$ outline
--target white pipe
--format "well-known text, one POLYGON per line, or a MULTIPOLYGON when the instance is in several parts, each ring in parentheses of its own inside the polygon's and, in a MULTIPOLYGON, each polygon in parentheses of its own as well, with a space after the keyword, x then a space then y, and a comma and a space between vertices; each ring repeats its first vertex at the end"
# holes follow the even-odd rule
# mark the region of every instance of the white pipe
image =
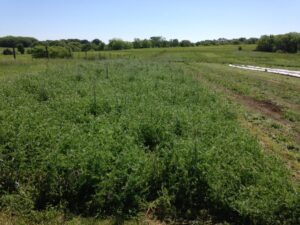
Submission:
POLYGON ((287 70, 283 69, 276 69, 272 68, 260 67, 248 65, 237 65, 229 64, 230 67, 242 69, 247 70, 257 71, 264 72, 272 73, 277 74, 289 76, 300 78, 300 71, 287 70))

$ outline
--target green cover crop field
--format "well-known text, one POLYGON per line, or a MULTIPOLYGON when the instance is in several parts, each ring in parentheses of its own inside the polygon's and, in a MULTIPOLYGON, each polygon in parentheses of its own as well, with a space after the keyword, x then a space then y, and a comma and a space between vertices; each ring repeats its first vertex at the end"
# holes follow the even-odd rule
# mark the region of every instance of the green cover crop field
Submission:
POLYGON ((30 55, 19 55, 15 61, 11 56, 0 56, 0 224, 156 224, 166 222, 181 224, 300 224, 300 198, 299 194, 300 162, 300 79, 261 72, 245 71, 229 67, 228 63, 253 65, 300 70, 300 54, 253 52, 254 46, 246 44, 240 52, 236 45, 224 46, 134 50, 75 53, 71 59, 31 59, 30 55))

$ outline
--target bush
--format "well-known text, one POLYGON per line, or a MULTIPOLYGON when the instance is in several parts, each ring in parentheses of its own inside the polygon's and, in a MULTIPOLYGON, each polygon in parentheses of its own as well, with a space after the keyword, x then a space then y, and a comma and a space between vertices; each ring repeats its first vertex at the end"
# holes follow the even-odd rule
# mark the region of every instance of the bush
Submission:
POLYGON ((72 57, 71 51, 64 47, 56 46, 52 46, 54 47, 49 47, 49 57, 52 58, 68 58, 72 57))
POLYGON ((47 56, 47 52, 45 46, 39 45, 37 46, 35 46, 32 50, 32 57, 35 58, 46 58, 47 56))
POLYGON ((12 55, 13 53, 14 52, 10 49, 7 48, 3 50, 3 55, 12 55))
POLYGON ((50 58, 68 58, 72 57, 71 51, 64 47, 58 46, 56 46, 48 47, 48 54, 45 46, 37 46, 32 49, 32 57, 35 58, 47 58, 47 54, 49 57, 50 58))
POLYGON ((273 52, 274 50, 274 36, 270 35, 272 36, 263 36, 259 39, 256 50, 259 51, 273 52))
POLYGON ((109 41, 108 48, 111 50, 116 50, 129 49, 133 47, 131 42, 124 41, 121 39, 113 39, 109 41))
POLYGON ((261 37, 258 42, 256 50, 258 51, 275 52, 298 53, 296 52, 299 51, 300 35, 299 33, 288 33, 288 34, 273 36, 274 35, 266 36, 266 35, 261 37))
POLYGON ((180 46, 183 47, 190 47, 194 45, 190 42, 192 41, 187 40, 183 40, 180 42, 180 46))
POLYGON ((280 35, 276 36, 275 39, 274 43, 275 51, 281 50, 281 51, 289 53, 296 53, 298 50, 298 40, 300 37, 300 35, 299 34, 289 33, 291 34, 280 35))

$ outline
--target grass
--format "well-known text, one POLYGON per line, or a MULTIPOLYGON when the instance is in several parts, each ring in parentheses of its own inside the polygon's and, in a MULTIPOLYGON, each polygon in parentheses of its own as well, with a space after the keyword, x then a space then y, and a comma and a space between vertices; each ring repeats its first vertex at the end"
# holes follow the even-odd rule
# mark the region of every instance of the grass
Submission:
POLYGON ((232 69, 227 67, 227 63, 252 64, 296 68, 300 59, 299 55, 251 52, 252 46, 243 46, 243 51, 239 53, 236 46, 133 50, 116 52, 89 53, 87 60, 81 59, 85 55, 76 54, 72 60, 31 60, 26 54, 15 61, 1 55, 0 112, 0 194, 1 220, 8 224, 95 224, 118 223, 129 219, 128 223, 144 223, 144 217, 169 221, 191 221, 212 224, 228 222, 232 224, 299 224, 299 182, 291 176, 297 174, 299 153, 296 137, 298 133, 299 81, 295 78, 232 69), (282 110, 278 114, 246 103, 270 101, 282 110), (265 150, 272 149, 272 155, 265 150), (271 136, 264 135, 267 130, 271 136), (284 165, 293 165, 289 169, 284 165), (137 222, 131 218, 139 218, 137 222))

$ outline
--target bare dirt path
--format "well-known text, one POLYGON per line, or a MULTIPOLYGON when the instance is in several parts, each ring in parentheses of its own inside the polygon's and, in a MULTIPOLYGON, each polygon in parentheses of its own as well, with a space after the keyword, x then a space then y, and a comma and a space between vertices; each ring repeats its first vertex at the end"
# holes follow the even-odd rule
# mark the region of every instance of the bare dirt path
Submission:
POLYGON ((287 132, 279 135, 293 136, 289 137, 293 142, 299 145, 300 143, 300 133, 294 129, 295 124, 284 117, 284 109, 279 105, 269 100, 259 100, 252 97, 241 94, 225 87, 223 85, 217 84, 205 78, 200 70, 190 65, 190 66, 184 68, 194 76, 194 79, 206 85, 218 93, 222 94, 231 101, 237 103, 240 107, 239 120, 242 126, 249 130, 253 135, 257 137, 259 141, 262 145, 264 150, 280 157, 291 170, 294 179, 300 182, 300 155, 289 150, 285 142, 283 142, 276 140, 277 133, 270 128, 267 120, 260 121, 257 125, 256 121, 252 121, 252 116, 255 117, 257 113, 281 125, 282 127, 280 132, 287 132), (251 115, 250 118, 245 117, 245 112, 247 112, 251 115))

